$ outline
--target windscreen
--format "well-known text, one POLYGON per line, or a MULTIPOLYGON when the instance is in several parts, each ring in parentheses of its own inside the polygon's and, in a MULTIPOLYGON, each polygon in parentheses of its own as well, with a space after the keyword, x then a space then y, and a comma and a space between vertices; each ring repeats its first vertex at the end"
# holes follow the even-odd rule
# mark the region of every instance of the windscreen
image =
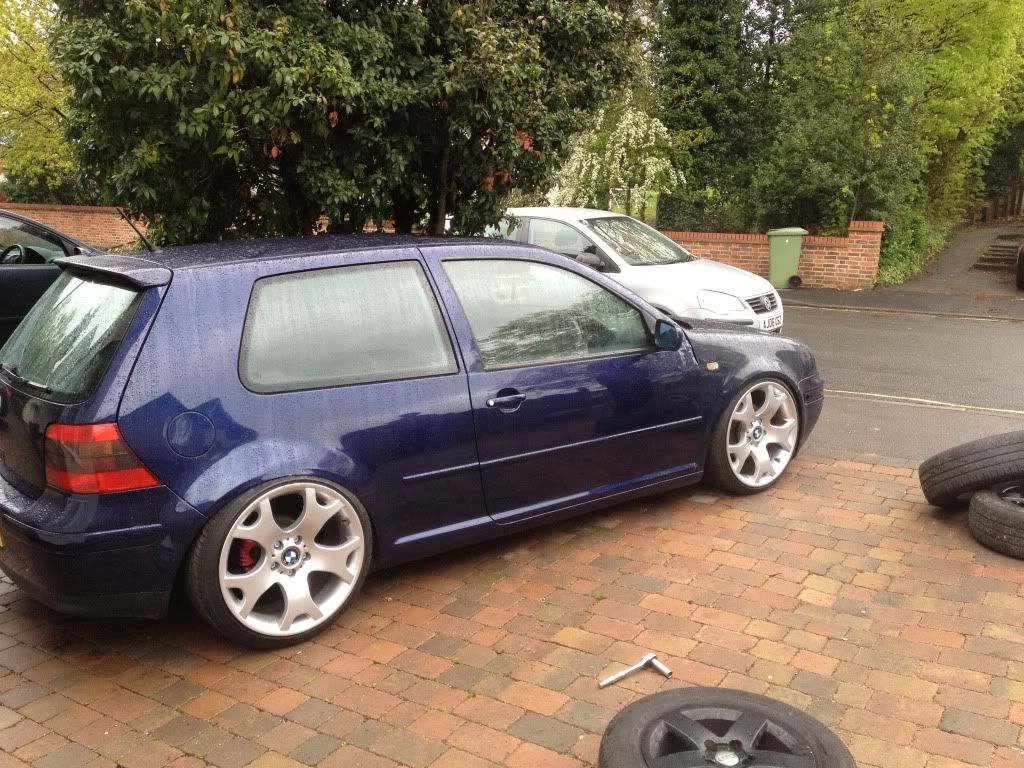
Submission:
POLYGON ((66 402, 85 400, 98 384, 134 315, 138 293, 130 288, 67 272, 63 272, 27 315, 0 351, 0 363, 17 385, 28 390, 35 390, 46 398, 66 402))
POLYGON ((696 257, 684 248, 654 229, 630 217, 604 217, 587 220, 583 223, 614 247, 617 254, 630 266, 652 266, 673 264, 693 261, 696 257))

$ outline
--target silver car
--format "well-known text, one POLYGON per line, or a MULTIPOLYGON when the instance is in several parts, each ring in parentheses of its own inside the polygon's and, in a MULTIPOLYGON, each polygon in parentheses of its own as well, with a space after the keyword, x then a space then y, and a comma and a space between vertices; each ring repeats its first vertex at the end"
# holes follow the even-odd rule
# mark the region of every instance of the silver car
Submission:
POLYGON ((512 240, 533 244, 570 257, 604 273, 673 317, 717 320, 779 332, 783 325, 783 308, 779 295, 767 280, 741 269, 698 257, 652 228, 629 216, 591 209, 550 207, 510 208, 498 229, 490 233, 512 240))

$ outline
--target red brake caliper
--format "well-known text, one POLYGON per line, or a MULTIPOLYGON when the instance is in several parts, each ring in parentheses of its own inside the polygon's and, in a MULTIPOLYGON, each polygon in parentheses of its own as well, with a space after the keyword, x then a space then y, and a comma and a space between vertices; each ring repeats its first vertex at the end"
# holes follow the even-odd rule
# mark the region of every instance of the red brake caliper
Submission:
POLYGON ((255 540, 243 540, 237 550, 237 562, 244 573, 254 567, 257 561, 259 545, 255 540))

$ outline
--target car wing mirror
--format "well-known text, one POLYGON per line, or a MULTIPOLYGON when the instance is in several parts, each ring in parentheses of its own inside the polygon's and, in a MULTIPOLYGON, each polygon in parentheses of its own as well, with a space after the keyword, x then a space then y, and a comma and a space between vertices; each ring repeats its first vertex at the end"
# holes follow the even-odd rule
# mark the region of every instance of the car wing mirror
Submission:
POLYGON ((654 333, 654 340, 655 346, 658 350, 675 351, 679 350, 682 346, 683 342, 683 334, 680 328, 670 321, 662 319, 658 319, 655 324, 654 333))
POLYGON ((596 247, 592 244, 585 248, 576 256, 576 260, 580 263, 584 265, 599 271, 604 271, 605 266, 603 260, 596 254, 596 247))

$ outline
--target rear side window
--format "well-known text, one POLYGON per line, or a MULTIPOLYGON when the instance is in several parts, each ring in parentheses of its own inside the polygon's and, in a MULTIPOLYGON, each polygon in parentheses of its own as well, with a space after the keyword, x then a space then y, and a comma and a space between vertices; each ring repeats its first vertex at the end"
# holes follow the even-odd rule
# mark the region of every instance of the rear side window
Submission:
POLYGON ((105 372, 135 313, 139 293, 129 287, 112 284, 64 271, 34 306, 0 351, 0 362, 27 387, 39 389, 51 399, 66 402, 83 401, 93 392, 105 372))
POLYGON ((351 266, 264 278, 256 282, 243 334, 240 370, 244 385, 255 392, 278 392, 449 374, 457 371, 454 354, 435 299, 420 265, 416 262, 393 262, 380 264, 351 266))

